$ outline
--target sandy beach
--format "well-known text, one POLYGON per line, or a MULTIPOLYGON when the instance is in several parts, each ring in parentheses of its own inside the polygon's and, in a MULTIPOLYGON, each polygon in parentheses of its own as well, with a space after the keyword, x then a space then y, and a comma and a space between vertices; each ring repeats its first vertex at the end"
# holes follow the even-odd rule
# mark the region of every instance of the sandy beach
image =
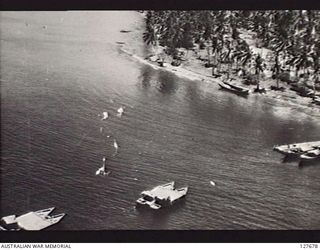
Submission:
MULTIPOLYGON (((214 78, 210 75, 211 70, 204 67, 194 59, 191 61, 186 63, 182 63, 179 67, 175 67, 168 63, 163 67, 159 66, 159 64, 151 61, 133 53, 130 48, 125 46, 121 46, 120 50, 129 56, 141 63, 148 65, 156 70, 168 71, 180 77, 186 78, 190 80, 206 82, 207 83, 211 83, 217 86, 217 91, 219 88, 218 84, 221 80, 214 78)), ((260 82, 262 86, 267 89, 267 93, 261 94, 257 93, 251 93, 254 95, 258 95, 262 98, 268 98, 274 100, 274 104, 281 106, 286 105, 290 105, 293 109, 318 118, 320 117, 320 106, 315 104, 311 104, 311 99, 299 96, 294 91, 290 90, 288 85, 284 83, 281 84, 286 87, 286 91, 282 92, 278 91, 274 91, 269 88, 273 85, 275 85, 275 81, 271 79, 267 79, 260 82)), ((239 83, 241 83, 240 79, 235 75, 231 76, 236 79, 239 79, 239 83)), ((255 86, 249 86, 252 92, 255 86)), ((247 87, 249 87, 243 84, 238 84, 247 87)))

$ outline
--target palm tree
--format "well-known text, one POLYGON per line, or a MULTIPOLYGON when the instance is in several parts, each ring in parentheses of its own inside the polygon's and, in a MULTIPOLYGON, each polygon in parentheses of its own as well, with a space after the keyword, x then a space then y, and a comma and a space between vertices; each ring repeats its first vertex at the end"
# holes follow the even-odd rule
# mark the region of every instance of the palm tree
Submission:
MULTIPOLYGON (((290 67, 294 67, 297 75, 301 69, 310 71, 314 74, 319 73, 320 57, 320 21, 319 11, 303 11, 299 10, 279 11, 271 11, 147 11, 146 18, 146 29, 143 35, 143 40, 157 49, 158 44, 166 48, 167 54, 174 57, 178 48, 182 47, 188 50, 192 48, 193 44, 202 42, 208 53, 208 64, 211 64, 211 58, 214 58, 219 69, 221 60, 225 59, 226 62, 232 67, 233 62, 240 63, 245 69, 252 56, 252 53, 239 38, 239 32, 245 29, 254 31, 263 42, 263 46, 275 51, 273 62, 273 70, 277 79, 277 88, 279 88, 279 75, 281 59, 285 60, 290 67), (232 38, 232 47, 226 40, 226 34, 232 38)), ((258 55, 255 59, 255 72, 258 78, 263 70, 262 56, 258 55)))
POLYGON ((257 76, 257 82, 256 89, 259 90, 260 88, 260 73, 262 73, 264 71, 263 66, 263 60, 260 55, 261 54, 258 54, 255 59, 255 73, 257 76))
POLYGON ((280 71, 279 56, 279 51, 276 51, 274 57, 274 63, 272 71, 274 72, 276 80, 277 88, 278 90, 279 88, 279 75, 280 71))
POLYGON ((148 45, 152 45, 153 53, 155 54, 157 53, 158 41, 158 26, 155 21, 154 15, 152 11, 148 11, 147 13, 146 20, 146 30, 143 34, 143 41, 147 43, 148 45))

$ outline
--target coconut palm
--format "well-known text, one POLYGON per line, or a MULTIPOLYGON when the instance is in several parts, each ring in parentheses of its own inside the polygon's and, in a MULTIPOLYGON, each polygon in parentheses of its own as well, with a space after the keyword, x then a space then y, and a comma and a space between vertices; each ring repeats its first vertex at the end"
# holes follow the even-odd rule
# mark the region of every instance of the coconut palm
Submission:
MULTIPOLYGON (((310 11, 297 10, 279 11, 273 10, 271 11, 147 11, 145 20, 146 24, 145 32, 143 35, 143 40, 157 49, 158 44, 164 47, 167 54, 174 57, 180 47, 187 49, 187 51, 193 47, 193 44, 202 44, 203 49, 207 49, 208 63, 211 64, 211 59, 215 60, 218 69, 223 60, 232 66, 233 62, 241 64, 245 70, 252 57, 252 53, 247 46, 246 42, 239 40, 239 35, 245 30, 249 30, 254 31, 259 39, 263 42, 262 45, 274 51, 272 60, 274 73, 277 79, 277 87, 279 87, 279 73, 281 64, 285 61, 291 68, 294 67, 297 76, 301 69, 318 75, 320 64, 319 60, 320 56, 320 18, 319 11, 310 11), (232 38, 231 45, 226 41, 232 38)), ((255 71, 258 78, 263 70, 263 63, 258 61, 262 60, 261 55, 255 57, 255 71)))
POLYGON ((257 77, 257 82, 256 89, 259 90, 260 86, 260 74, 264 71, 263 60, 259 53, 255 58, 255 64, 254 69, 255 67, 255 73, 257 77))
POLYGON ((279 51, 276 51, 274 57, 274 64, 272 70, 274 74, 276 79, 277 89, 279 89, 279 76, 280 70, 279 55, 279 51))
POLYGON ((147 43, 148 45, 152 45, 153 53, 155 54, 157 53, 158 41, 158 36, 157 31, 155 27, 149 24, 146 28, 146 32, 143 33, 143 41, 147 43))

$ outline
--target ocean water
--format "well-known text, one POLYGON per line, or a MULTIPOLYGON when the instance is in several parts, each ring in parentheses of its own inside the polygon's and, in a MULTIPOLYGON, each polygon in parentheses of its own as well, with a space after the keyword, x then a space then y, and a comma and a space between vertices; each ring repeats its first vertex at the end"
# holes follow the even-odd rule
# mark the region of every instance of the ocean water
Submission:
POLYGON ((247 99, 218 90, 217 84, 187 80, 140 63, 120 51, 118 42, 124 42, 143 57, 149 53, 142 41, 143 23, 142 16, 136 12, 78 12, 72 12, 0 12, 1 40, 0 53, 1 87, 1 215, 18 214, 54 206, 57 212, 64 212, 68 215, 58 224, 47 230, 163 229, 320 229, 320 164, 313 164, 300 168, 296 161, 282 163, 282 156, 272 150, 273 145, 305 141, 320 140, 320 120, 295 108, 259 95, 250 95, 247 99), (135 209, 135 201, 142 191, 170 181, 176 181, 177 186, 189 186, 189 193, 184 201, 171 208, 156 212, 135 209), (112 174, 104 177, 95 175, 95 171, 101 166, 103 157, 107 157, 107 166, 112 174), (114 157, 113 138, 120 144, 118 154, 114 157), (125 106, 124 116, 116 117, 117 108, 125 106), (98 115, 105 111, 111 116, 103 122, 98 115), (120 33, 121 29, 132 30, 128 33, 120 33), (213 180, 217 186, 209 185, 213 180))

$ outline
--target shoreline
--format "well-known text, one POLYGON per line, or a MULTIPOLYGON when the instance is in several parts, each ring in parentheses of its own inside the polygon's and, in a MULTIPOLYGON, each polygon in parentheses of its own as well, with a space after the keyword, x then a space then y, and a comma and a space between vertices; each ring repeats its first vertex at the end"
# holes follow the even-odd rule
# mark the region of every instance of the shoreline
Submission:
MULTIPOLYGON (((319 106, 310 103, 311 98, 302 97, 294 93, 295 92, 288 89, 285 92, 275 91, 267 89, 267 94, 251 93, 255 86, 240 84, 240 85, 245 87, 250 88, 250 95, 254 95, 276 101, 276 105, 281 107, 287 104, 290 107, 292 107, 298 111, 304 113, 305 115, 312 116, 315 118, 320 118, 320 110, 319 106)), ((174 74, 179 77, 185 78, 192 81, 199 81, 212 84, 216 86, 217 91, 220 91, 219 83, 222 81, 217 78, 215 78, 209 75, 206 75, 192 68, 186 67, 182 64, 178 67, 173 66, 167 63, 165 67, 160 66, 157 62, 153 62, 138 55, 130 51, 130 49, 121 45, 119 48, 121 52, 139 62, 149 66, 156 70, 161 70, 173 73, 174 74)), ((262 86, 266 86, 264 82, 262 82, 262 86)))
MULTIPOLYGON (((214 85, 218 92, 220 88, 218 84, 222 82, 221 77, 217 78, 212 76, 212 68, 206 68, 203 61, 206 59, 206 51, 201 51, 197 53, 191 50, 187 52, 186 60, 181 62, 179 66, 171 66, 172 57, 167 56, 165 61, 165 66, 160 66, 157 61, 158 57, 154 55, 146 57, 136 54, 134 48, 126 43, 117 42, 117 46, 120 51, 131 58, 139 62, 149 66, 156 70, 161 70, 173 73, 174 74, 179 77, 185 78, 192 81, 198 81, 208 83, 214 85), (150 58, 154 57, 153 60, 150 58)), ((276 86, 276 80, 270 77, 270 72, 267 72, 260 82, 260 86, 266 89, 267 93, 254 93, 253 91, 256 85, 247 85, 243 83, 241 78, 236 74, 232 73, 231 76, 235 81, 237 85, 250 89, 250 95, 254 95, 260 98, 266 98, 273 102, 277 107, 288 107, 309 116, 313 116, 313 118, 320 118, 320 106, 310 102, 313 100, 309 97, 303 97, 299 95, 294 91, 290 89, 290 84, 280 81, 278 86, 286 88, 284 92, 280 91, 271 90, 271 86, 276 86)), ((249 39, 250 47, 257 52, 263 54, 267 54, 271 51, 265 48, 257 48, 249 39)), ((141 31, 134 29, 128 34, 142 35, 141 31)), ((242 33, 242 37, 248 37, 251 35, 242 33)), ((137 14, 142 18, 144 18, 144 14, 137 14)))

